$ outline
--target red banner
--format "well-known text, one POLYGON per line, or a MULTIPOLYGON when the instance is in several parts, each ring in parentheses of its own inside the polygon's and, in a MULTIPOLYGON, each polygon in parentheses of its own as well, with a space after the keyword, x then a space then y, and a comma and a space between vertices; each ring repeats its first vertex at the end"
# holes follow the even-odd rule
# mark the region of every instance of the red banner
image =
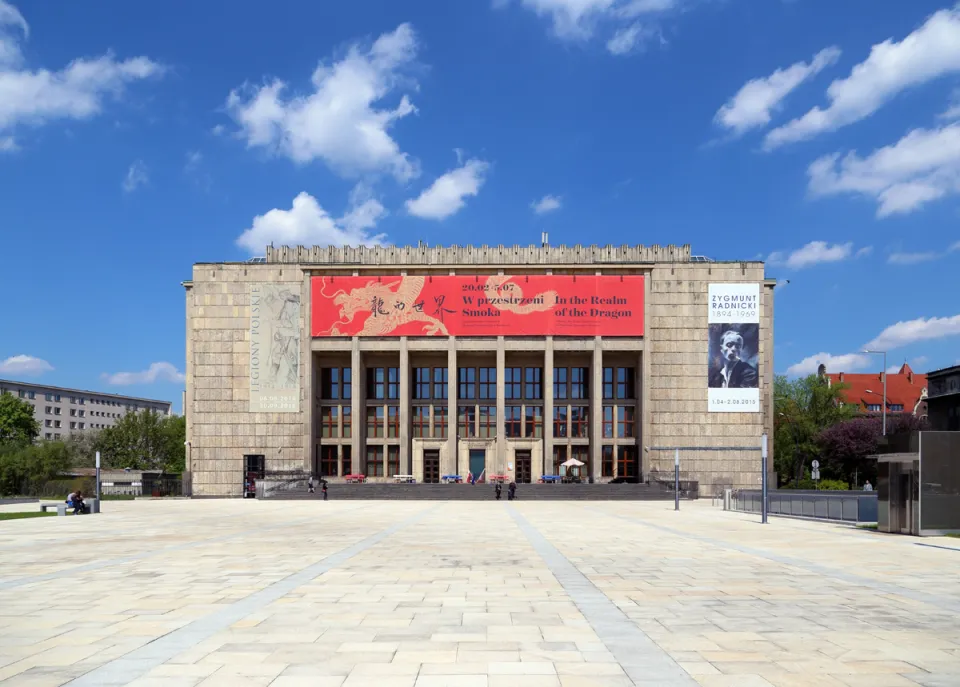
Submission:
POLYGON ((458 276, 317 276, 312 278, 312 336, 546 336, 643 336, 644 276, 548 275, 458 276))

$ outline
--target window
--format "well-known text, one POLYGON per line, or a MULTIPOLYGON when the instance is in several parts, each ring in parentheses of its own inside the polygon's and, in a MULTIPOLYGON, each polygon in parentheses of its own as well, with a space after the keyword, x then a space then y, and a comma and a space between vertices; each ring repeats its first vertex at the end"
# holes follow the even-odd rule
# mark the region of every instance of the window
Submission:
POLYGON ((23 390, 19 390, 18 393, 19 398, 23 399, 24 398, 26 397, 26 392, 23 390))
POLYGON ((626 446, 619 446, 617 449, 618 458, 617 471, 618 477, 637 477, 636 468, 636 447, 626 446))
POLYGON ((634 436, 634 422, 635 408, 627 406, 619 406, 617 409, 617 434, 618 438, 628 438, 634 436))
POLYGON ((554 368, 554 398, 562 400, 567 398, 567 390, 568 372, 567 368, 554 368))
POLYGON ((52 407, 50 406, 45 406, 45 413, 48 414, 52 414, 52 407))
POLYGON ((56 440, 60 440, 61 438, 61 434, 59 433, 55 433, 54 435, 54 439, 56 440))
POLYGON ((481 406, 479 409, 479 432, 478 436, 482 438, 495 438, 497 429, 496 406, 481 406))
POLYGON ((400 473, 400 446, 387 446, 387 459, 388 463, 387 468, 387 475, 390 476, 395 475, 400 473))
POLYGON ((444 406, 433 406, 433 436, 436 438, 446 438, 448 430, 448 409, 444 406))
POLYGON ((342 446, 342 469, 344 475, 353 474, 352 455, 352 447, 348 444, 342 446))
POLYGON ((324 438, 335 438, 339 436, 338 415, 339 408, 336 406, 325 406, 321 408, 321 436, 324 438))
POLYGON ((572 406, 570 413, 570 419, 571 423, 570 430, 570 436, 574 438, 589 438, 589 415, 587 406, 572 406))
POLYGON ((467 400, 476 398, 476 368, 458 368, 458 398, 467 400))
POLYGON ((50 419, 46 419, 45 422, 45 427, 52 427, 52 422, 50 419))
POLYGON ((54 410, 54 414, 57 415, 61 415, 61 408, 59 407, 55 407, 54 410))
MULTIPOLYGON (((79 398, 78 401, 78 402, 80 405, 84 405, 85 404, 85 400, 83 398, 79 398)), ((127 409, 129 410, 130 408, 128 405, 127 409)))
POLYGON ((413 432, 412 436, 415 438, 423 438, 429 436, 429 406, 415 406, 412 408, 413 432))
POLYGON ((366 453, 366 464, 364 474, 368 477, 382 477, 384 473, 383 459, 384 453, 384 446, 368 446, 366 453))
POLYGON ((78 413, 79 417, 84 417, 85 415, 85 410, 80 410, 78 413))
POLYGON ((52 438, 52 434, 50 433, 45 433, 44 437, 46 440, 50 440, 52 438))
POLYGON ((567 460, 567 447, 563 445, 558 446, 554 446, 553 455, 552 475, 562 475, 564 470, 561 464, 567 460))
POLYGON ((383 400, 386 396, 385 368, 368 368, 367 373, 367 397, 370 399, 383 400))
POLYGON ((54 427, 57 428, 61 428, 61 421, 59 420, 55 420, 54 423, 54 427))
POLYGON ((389 406, 387 409, 387 436, 390 438, 399 438, 400 434, 400 415, 398 406, 389 406))
POLYGON ((45 400, 52 403, 54 395, 51 393, 46 393, 45 396, 45 400))
POLYGON ((505 408, 505 437, 517 438, 522 436, 521 432, 522 428, 521 424, 522 420, 522 408, 519 406, 509 406, 505 408))
POLYGON ((388 381, 387 390, 387 398, 393 400, 399 399, 399 368, 392 367, 387 369, 387 377, 388 381))
POLYGON ((870 412, 880 412, 881 410, 881 405, 879 404, 867 404, 867 411, 870 412))
POLYGON ((585 478, 591 474, 590 464, 591 465, 589 446, 572 446, 572 457, 577 460, 585 464, 579 467, 572 467, 571 474, 583 478, 585 478))
POLYGON ((27 395, 28 397, 28 399, 33 400, 35 399, 35 392, 31 391, 29 391, 27 395))
POLYGON ((474 406, 460 406, 458 409, 458 433, 460 437, 469 438, 476 436, 476 411, 474 406))
POLYGON ((348 400, 352 398, 352 368, 343 368, 341 371, 341 400, 348 400))
POLYGON ((610 406, 603 407, 602 430, 602 436, 605 438, 613 438, 614 434, 614 425, 613 416, 614 408, 610 406))
POLYGON ((617 368, 617 399, 635 399, 635 368, 628 367, 626 368, 617 368))
POLYGON ((892 412, 901 412, 904 410, 904 406, 901 404, 891 404, 888 409, 892 412))
POLYGON ((322 368, 321 373, 320 396, 324 399, 340 399, 340 368, 322 368))
POLYGON ((589 399, 588 388, 589 390, 588 380, 589 368, 578 368, 570 368, 571 392, 570 397, 573 399, 589 399))
POLYGON ((521 374, 522 368, 516 367, 511 367, 504 370, 504 392, 506 400, 520 400, 522 397, 522 379, 521 374))
POLYGON ((601 477, 614 477, 614 447, 610 445, 603 445, 601 448, 601 477))
POLYGON ((320 476, 337 476, 338 472, 337 445, 319 446, 320 451, 319 468, 320 476))
POLYGON ((541 438, 543 427, 543 411, 542 407, 536 406, 526 406, 525 411, 525 437, 541 438))
POLYGON ((413 398, 417 400, 429 400, 431 397, 431 368, 419 367, 414 370, 415 375, 414 394, 413 398))
POLYGON ((497 396, 497 372, 496 368, 479 368, 480 388, 480 393, 479 398, 486 400, 494 400, 497 396))
POLYGON ((554 406, 554 437, 561 438, 567 437, 567 406, 554 406))
POLYGON ((370 408, 367 409, 367 437, 372 438, 382 438, 384 435, 384 408, 381 406, 370 408))
POLYGON ((342 409, 342 438, 350 438, 352 435, 351 427, 352 413, 352 408, 348 406, 344 406, 342 409))
POLYGON ((70 424, 70 429, 76 429, 76 425, 77 423, 73 421, 71 421, 70 424))
POLYGON ((82 430, 85 429, 85 424, 84 422, 80 422, 79 424, 78 422, 78 428, 82 430))
POLYGON ((525 388, 524 392, 527 399, 534 400, 538 400, 542 399, 542 368, 530 367, 525 368, 525 388))
POLYGON ((437 400, 446 400, 448 397, 448 368, 444 367, 433 368, 434 381, 433 384, 433 398, 437 400))

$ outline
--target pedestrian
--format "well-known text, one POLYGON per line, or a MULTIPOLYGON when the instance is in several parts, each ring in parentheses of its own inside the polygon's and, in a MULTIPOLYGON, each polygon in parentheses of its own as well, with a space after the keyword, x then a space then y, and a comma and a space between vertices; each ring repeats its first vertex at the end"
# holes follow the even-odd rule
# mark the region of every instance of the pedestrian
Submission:
POLYGON ((872 485, 868 479, 863 486, 863 491, 870 492, 874 490, 872 485))
POLYGON ((328 496, 327 495, 327 482, 326 480, 322 480, 322 496, 324 501, 327 501, 328 496))
POLYGON ((502 486, 500 482, 497 482, 495 486, 495 497, 497 501, 501 500, 502 486))
POLYGON ((508 500, 512 501, 516 499, 516 483, 512 481, 508 486, 508 500))
POLYGON ((310 494, 314 494, 315 490, 313 481, 312 476, 308 478, 308 493, 310 494))
POLYGON ((72 514, 77 515, 84 514, 87 512, 85 504, 84 504, 82 491, 79 490, 68 495, 66 503, 74 509, 72 514))

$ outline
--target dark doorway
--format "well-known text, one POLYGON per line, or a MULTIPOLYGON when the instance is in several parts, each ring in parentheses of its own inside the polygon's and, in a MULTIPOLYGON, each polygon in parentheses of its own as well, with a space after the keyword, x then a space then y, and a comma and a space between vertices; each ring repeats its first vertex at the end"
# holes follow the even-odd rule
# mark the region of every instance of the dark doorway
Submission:
POLYGON ((423 455, 423 463, 424 467, 423 478, 423 483, 439 483, 440 479, 440 459, 438 450, 426 450, 423 455))
POLYGON ((617 478, 639 479, 639 473, 637 455, 637 448, 634 446, 620 446, 616 448, 618 453, 617 478))
POLYGON ((531 474, 532 470, 531 465, 531 452, 528 450, 519 450, 515 452, 515 468, 516 482, 522 484, 527 484, 531 483, 531 474))
POLYGON ((469 471, 475 481, 480 480, 485 470, 485 461, 486 449, 470 449, 469 454, 469 471))
POLYGON ((265 478, 265 456, 258 454, 249 454, 244 456, 244 467, 243 478, 244 482, 243 494, 243 498, 255 498, 256 494, 256 482, 265 478))
POLYGON ((318 454, 314 472, 319 477, 333 477, 338 476, 338 447, 335 445, 322 445, 318 447, 318 454))

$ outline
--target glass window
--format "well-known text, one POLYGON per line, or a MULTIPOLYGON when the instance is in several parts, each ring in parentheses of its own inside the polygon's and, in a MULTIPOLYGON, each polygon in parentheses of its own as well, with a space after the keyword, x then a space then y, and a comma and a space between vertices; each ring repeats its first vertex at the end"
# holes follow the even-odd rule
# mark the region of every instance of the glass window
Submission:
POLYGON ((437 400, 446 400, 448 397, 448 368, 444 367, 433 368, 433 377, 434 381, 433 392, 433 398, 437 400))
POLYGON ((567 368, 554 368, 554 398, 562 400, 567 398, 567 392, 568 372, 567 368))
POLYGON ((602 436, 605 438, 613 438, 614 434, 614 408, 611 406, 603 406, 602 431, 602 436))
POLYGON ((589 368, 570 368, 571 382, 571 399, 588 399, 589 395, 588 391, 589 387, 588 380, 589 368))
POLYGON ((526 406, 525 411, 525 427, 524 431, 526 437, 542 438, 543 416, 543 411, 542 407, 536 406, 526 406))
POLYGON ((610 445, 603 445, 601 448, 601 477, 614 477, 614 447, 610 445))
POLYGON ((381 400, 385 399, 386 393, 385 368, 367 368, 367 395, 368 399, 381 400))
POLYGON ((35 399, 35 392, 31 391, 29 391, 27 395, 28 395, 28 399, 32 400, 35 399))
POLYGON ((587 406, 572 406, 570 413, 570 436, 576 438, 589 438, 589 415, 587 406))
POLYGON ((504 391, 506 400, 520 400, 522 397, 522 381, 521 372, 522 368, 516 367, 509 367, 504 370, 505 375, 504 382, 504 391))
POLYGON ((399 399, 399 368, 392 367, 387 369, 387 377, 388 381, 387 392, 387 398, 393 400, 399 399))
POLYGON ((529 367, 525 369, 525 398, 532 400, 538 400, 542 399, 542 368, 534 367, 529 367))
POLYGON ((52 420, 48 419, 46 419, 45 422, 45 427, 52 427, 52 420))
POLYGON ((467 438, 476 437, 476 415, 475 406, 460 406, 458 409, 458 433, 460 437, 467 438))
POLYGON ((61 400, 61 396, 60 394, 56 394, 54 397, 54 399, 56 402, 60 402, 61 400))
POLYGON ((400 447, 395 445, 387 447, 387 475, 390 476, 400 474, 400 447))
POLYGON ((476 398, 476 368, 458 368, 458 398, 470 400, 476 398))
POLYGON ((611 400, 615 398, 614 387, 614 368, 609 367, 605 367, 602 369, 603 389, 603 400, 611 400))
POLYGON ((351 445, 347 444, 342 446, 342 465, 343 475, 353 474, 352 453, 352 449, 351 445))
POLYGON ((334 438, 339 436, 338 412, 339 408, 336 406, 323 406, 320 413, 321 437, 326 438, 334 438))
POLYGON ((365 476, 370 477, 382 477, 384 474, 384 467, 383 462, 384 450, 384 446, 367 446, 366 457, 365 476))
POLYGON ((19 390, 18 393, 19 398, 21 398, 21 399, 26 397, 26 392, 23 390, 19 390))
POLYGON ((348 400, 352 398, 352 368, 343 368, 341 372, 342 386, 342 400, 348 400))
POLYGON ((45 413, 48 414, 52 414, 52 407, 50 406, 45 406, 45 413))
POLYGON ((567 406, 554 406, 554 437, 561 438, 567 437, 567 406))
POLYGON ((387 409, 387 436, 390 438, 399 438, 400 434, 400 415, 398 406, 389 406, 387 409))
POLYGON ((618 406, 617 411, 617 434, 618 438, 628 438, 634 436, 634 420, 635 408, 628 406, 618 406))
MULTIPOLYGON (((61 408, 59 407, 54 407, 54 414, 57 415, 61 415, 61 408)), ((902 410, 902 405, 901 408, 902 410)))
POLYGON ((446 438, 448 430, 448 410, 446 406, 433 406, 433 438, 446 438))
POLYGON ((517 438, 522 436, 522 408, 519 406, 509 406, 505 408, 505 436, 513 438, 517 438))
POLYGON ((321 368, 321 384, 320 395, 322 399, 339 399, 340 381, 340 372, 339 368, 321 368))
POLYGON ((415 379, 414 388, 414 399, 419 400, 427 400, 431 398, 431 368, 418 367, 414 369, 414 375, 415 379))
POLYGON ((84 422, 80 422, 79 425, 79 429, 81 429, 81 430, 85 428, 85 424, 84 422))
POLYGON ((351 425, 352 417, 352 408, 348 406, 344 406, 342 409, 342 436, 349 439, 352 435, 352 429, 351 425))
POLYGON ((367 437, 374 438, 384 437, 384 409, 382 406, 372 407, 367 409, 367 437))
POLYGON ((618 477, 629 477, 633 478, 637 477, 636 451, 636 447, 628 446, 619 446, 617 449, 618 460, 617 471, 618 477))
POLYGON ((895 412, 901 412, 904 410, 904 406, 901 404, 891 404, 889 407, 890 411, 895 412))
POLYGON ((631 367, 625 368, 617 368, 617 399, 635 399, 634 379, 635 375, 635 368, 631 367))
POLYGON ((52 434, 50 433, 45 433, 44 438, 47 440, 51 440, 52 438, 52 434))
POLYGON ((45 396, 45 400, 49 402, 52 402, 53 400, 53 394, 49 393, 46 393, 45 396))
POLYGON ((80 410, 78 413, 79 417, 84 417, 85 415, 85 410, 80 410))
POLYGON ((881 408, 881 404, 868 404, 866 409, 870 412, 880 412, 881 408))
POLYGON ((415 406, 412 408, 413 424, 413 438, 423 438, 429 436, 429 406, 415 406))
POLYGON ((552 475, 564 475, 564 468, 562 467, 562 463, 566 462, 567 456, 567 446, 564 445, 554 446, 553 453, 552 475))
POLYGON ((589 446, 572 446, 572 457, 577 460, 585 464, 579 467, 575 466, 571 468, 570 475, 585 478, 591 474, 590 467, 591 463, 589 446))
POLYGON ((479 368, 480 388, 480 399, 489 400, 496 399, 497 373, 496 368, 479 368))
POLYGON ((54 439, 56 440, 60 440, 61 438, 61 434, 59 433, 55 433, 54 435, 54 439))
POLYGON ((320 455, 319 466, 320 476, 338 476, 338 466, 337 445, 319 446, 320 455))
POLYGON ((496 406, 481 406, 479 409, 479 437, 484 438, 496 438, 497 423, 496 410, 496 406))

